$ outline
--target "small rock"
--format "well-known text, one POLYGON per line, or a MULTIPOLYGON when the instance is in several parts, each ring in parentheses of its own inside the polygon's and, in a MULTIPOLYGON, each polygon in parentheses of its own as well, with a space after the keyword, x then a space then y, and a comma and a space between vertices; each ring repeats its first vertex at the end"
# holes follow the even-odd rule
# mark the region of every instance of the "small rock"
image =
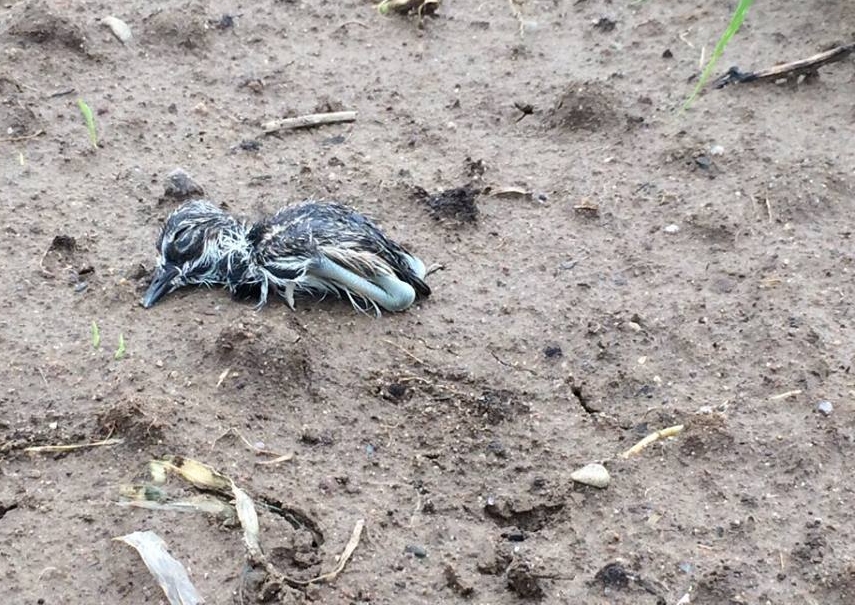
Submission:
POLYGON ((75 293, 80 293, 84 291, 88 288, 88 282, 84 280, 79 282, 75 284, 74 289, 75 293))
POLYGON ((593 22, 593 27, 603 32, 610 32, 614 30, 616 25, 616 22, 604 16, 593 22))
POLYGON ((550 359, 554 358, 558 358, 563 356, 563 352, 560 346, 556 345, 549 345, 544 348, 543 352, 545 356, 550 359))
POLYGON ((696 165, 702 169, 707 170, 712 167, 712 161, 709 156, 702 154, 695 158, 696 165))
POLYGON ((406 545, 404 552, 410 554, 421 559, 426 558, 428 554, 425 548, 421 546, 417 545, 406 545))
POLYGON ((167 175, 165 185, 164 196, 182 201, 194 197, 204 197, 205 193, 203 188, 182 168, 176 168, 167 175))
POLYGON ((513 527, 500 534, 505 539, 510 542, 521 542, 525 541, 526 537, 524 531, 517 528, 513 527))
POLYGON ((662 54, 662 58, 668 59, 673 58, 673 54, 671 50, 670 49, 666 49, 662 54))
POLYGON ((132 39, 132 33, 130 28, 124 21, 112 16, 102 18, 101 23, 109 27, 115 37, 123 44, 128 44, 132 39))
POLYGON ((675 234, 679 232, 681 228, 677 225, 675 224, 671 224, 665 227, 664 227, 663 231, 668 234, 675 234))
POLYGON ((241 150, 253 152, 257 152, 260 150, 261 144, 259 141, 252 139, 246 139, 240 142, 239 147, 241 150))
POLYGON ((575 482, 599 488, 606 488, 610 483, 610 476, 607 470, 603 465, 596 463, 591 463, 575 471, 571 475, 571 479, 575 482))
POLYGON ((724 154, 724 150, 723 146, 719 145, 712 145, 709 151, 710 155, 715 156, 720 156, 724 154))
POLYGON ((831 415, 833 411, 833 405, 830 401, 825 400, 819 401, 816 405, 816 411, 827 417, 831 415))

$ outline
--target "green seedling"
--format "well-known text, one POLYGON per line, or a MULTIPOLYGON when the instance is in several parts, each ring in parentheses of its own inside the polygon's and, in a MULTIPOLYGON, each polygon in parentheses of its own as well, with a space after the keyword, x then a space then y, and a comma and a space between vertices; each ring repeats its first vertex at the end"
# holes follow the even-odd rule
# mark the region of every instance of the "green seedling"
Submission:
POLYGON ((84 119, 88 130, 90 141, 93 147, 98 148, 97 134, 95 125, 95 121, 93 113, 89 106, 81 99, 78 99, 77 104, 84 119))
POLYGON ((114 360, 119 360, 123 358, 125 354, 126 350, 124 337, 122 333, 120 333, 119 338, 118 347, 114 355, 114 360))
POLYGON ((684 110, 688 108, 695 99, 708 80, 729 41, 739 29, 743 21, 750 6, 753 4, 754 0, 739 0, 738 4, 727 28, 718 41, 714 50, 701 75, 695 88, 690 96, 683 105, 684 110))
POLYGON ((91 324, 91 340, 93 348, 98 349, 100 345, 101 340, 99 327, 98 327, 97 323, 93 320, 91 324))

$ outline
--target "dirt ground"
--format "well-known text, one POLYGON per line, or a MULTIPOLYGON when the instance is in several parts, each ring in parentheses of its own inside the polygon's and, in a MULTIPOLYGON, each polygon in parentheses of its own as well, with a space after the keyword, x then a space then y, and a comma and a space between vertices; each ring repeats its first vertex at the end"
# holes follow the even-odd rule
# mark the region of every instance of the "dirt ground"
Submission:
MULTIPOLYGON (((852 235, 855 90, 852 61, 824 67, 817 82, 743 85, 707 92, 688 113, 677 111, 733 9, 727 2, 527 1, 519 5, 522 28, 507 2, 446 1, 431 18, 379 15, 369 1, 89 2, 27 0, 0 7, 0 165, 3 385, 0 397, 0 602, 14 604, 166 603, 163 594, 132 548, 111 539, 144 528, 160 533, 208 603, 563 603, 855 603, 855 535, 852 470, 855 335, 852 235), (306 197, 341 200, 366 212, 426 262, 446 266, 428 279, 434 294, 405 313, 366 317, 337 301, 299 301, 295 313, 278 301, 259 311, 219 290, 185 289, 146 311, 138 304, 154 262, 156 231, 176 201, 164 196, 164 177, 178 165, 194 176, 210 199, 252 219, 306 197), (334 582, 277 592, 247 568, 241 530, 205 515, 118 507, 120 486, 144 480, 147 461, 167 454, 196 458, 228 474, 254 498, 302 510, 318 529, 259 508, 263 546, 282 572, 307 580, 333 568, 358 519, 366 529, 347 567, 334 582), (260 124, 275 118, 341 109, 359 112, 355 122, 264 136, 260 124), (469 186, 478 215, 433 212, 423 194, 469 186), (602 490, 573 483, 569 474, 586 463, 605 463, 613 480, 602 490), (616 456, 651 431, 682 423, 686 430, 624 461, 616 456), (30 446, 88 442, 109 437, 122 443, 57 454, 24 452, 30 446), (112 13, 130 25, 134 39, 124 47, 99 20, 112 13), (93 149, 76 103, 80 97, 94 110, 100 148, 93 149), (291 460, 268 465, 235 434, 291 460), (93 348, 91 323, 97 323, 101 343, 93 348)), ((809 0, 799 3, 758 2, 719 66, 752 69, 803 57, 852 38, 855 4, 838 0, 809 0)))

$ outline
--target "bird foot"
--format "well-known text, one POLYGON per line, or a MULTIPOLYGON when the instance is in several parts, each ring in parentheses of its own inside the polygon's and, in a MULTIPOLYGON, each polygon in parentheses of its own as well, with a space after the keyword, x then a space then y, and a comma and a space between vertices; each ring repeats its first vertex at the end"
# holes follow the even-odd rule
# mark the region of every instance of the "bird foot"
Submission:
POLYGON ((426 277, 438 271, 446 269, 444 265, 439 263, 433 263, 426 269, 424 277, 426 277))
POLYGON ((285 288, 284 298, 290 309, 293 311, 295 310, 295 302, 294 298, 295 288, 295 284, 292 282, 288 282, 285 288))

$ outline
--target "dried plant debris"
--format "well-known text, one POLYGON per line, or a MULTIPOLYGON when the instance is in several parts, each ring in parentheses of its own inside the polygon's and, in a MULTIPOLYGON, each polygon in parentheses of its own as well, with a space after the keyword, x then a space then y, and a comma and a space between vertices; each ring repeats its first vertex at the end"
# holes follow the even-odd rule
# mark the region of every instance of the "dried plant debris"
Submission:
POLYGON ((122 444, 125 440, 114 438, 91 442, 37 446, 29 447, 23 450, 28 453, 59 453, 92 448, 122 444))
POLYGON ((151 531, 138 531, 114 539, 125 543, 136 549, 163 591, 171 605, 195 605, 204 603, 204 600, 193 585, 184 566, 168 552, 166 543, 155 533, 151 531))
POLYGON ((420 17, 429 16, 433 17, 436 16, 436 12, 440 5, 440 0, 384 0, 377 5, 377 9, 381 14, 386 15, 392 12, 406 15, 409 14, 416 14, 420 17))
POLYGON ((633 446, 621 454, 620 457, 625 459, 635 454, 639 453, 651 444, 658 440, 676 436, 684 430, 684 425, 681 424, 665 428, 654 432, 648 435, 633 446))
POLYGON ((424 189, 416 186, 414 194, 417 200, 425 204, 433 217, 440 221, 448 221, 459 224, 476 223, 479 216, 479 210, 475 201, 476 190, 469 186, 465 186, 444 190, 431 195, 424 189))
MULTIPOLYGON (((284 591, 286 587, 303 588, 316 583, 333 581, 342 571, 358 545, 365 524, 361 519, 356 522, 350 539, 338 559, 338 563, 331 571, 306 580, 289 577, 278 570, 268 557, 261 545, 261 530, 256 509, 256 504, 247 492, 237 486, 232 479, 209 466, 198 461, 180 456, 167 456, 159 460, 154 460, 148 463, 152 484, 130 485, 120 487, 120 505, 159 510, 203 512, 227 518, 236 518, 243 530, 243 538, 250 566, 265 573, 264 590, 266 594, 274 594, 284 591), (204 493, 177 499, 172 498, 161 486, 167 481, 169 474, 175 474, 204 493)), ((282 505, 276 506, 261 500, 260 505, 272 512, 279 514, 294 526, 307 529, 313 534, 313 544, 323 544, 323 535, 313 520, 299 510, 282 505)))

